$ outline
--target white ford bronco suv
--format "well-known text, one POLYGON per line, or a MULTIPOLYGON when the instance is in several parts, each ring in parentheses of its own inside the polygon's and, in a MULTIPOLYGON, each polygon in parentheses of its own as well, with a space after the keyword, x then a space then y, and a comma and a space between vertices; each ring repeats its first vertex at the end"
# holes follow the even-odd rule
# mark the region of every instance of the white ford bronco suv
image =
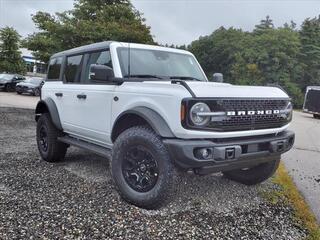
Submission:
POLYGON ((51 57, 46 81, 41 90, 41 98, 36 108, 37 134, 37 143, 41 157, 47 162, 55 162, 63 159, 70 145, 86 149, 106 157, 112 153, 111 170, 114 182, 121 196, 129 202, 144 208, 157 208, 167 199, 172 185, 175 169, 192 170, 197 174, 208 174, 221 171, 228 178, 248 185, 260 183, 270 177, 278 167, 281 154, 289 150, 294 144, 294 133, 287 130, 292 117, 292 106, 288 96, 282 89, 275 87, 237 86, 220 82, 222 75, 215 74, 216 82, 209 82, 195 57, 188 51, 149 45, 124 43, 111 41, 93 44, 69 50, 55 54, 51 57))

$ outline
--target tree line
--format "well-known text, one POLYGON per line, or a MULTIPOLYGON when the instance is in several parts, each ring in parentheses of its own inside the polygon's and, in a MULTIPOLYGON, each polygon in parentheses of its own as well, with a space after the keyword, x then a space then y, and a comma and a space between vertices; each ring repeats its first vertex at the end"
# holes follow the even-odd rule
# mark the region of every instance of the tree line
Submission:
POLYGON ((271 19, 267 15, 267 18, 263 20, 250 32, 239 29, 232 28, 226 29, 222 27, 216 30, 211 35, 201 37, 193 42, 186 48, 195 54, 208 76, 215 72, 220 72, 224 74, 226 81, 234 84, 261 85, 275 84, 280 86, 285 89, 292 98, 296 107, 301 107, 303 100, 303 93, 308 85, 320 85, 320 17, 306 19, 302 24, 300 29, 297 29, 296 24, 292 22, 276 29, 271 19))
MULTIPOLYGON (((177 46, 173 45, 167 46, 189 50, 194 53, 209 78, 215 72, 223 72, 225 81, 235 84, 262 85, 278 85, 286 90, 293 100, 295 107, 301 107, 303 100, 303 93, 307 85, 320 85, 320 17, 307 18, 298 29, 294 22, 287 23, 277 29, 268 15, 251 31, 244 31, 240 29, 220 27, 208 36, 202 36, 188 45, 177 46)), ((108 40, 154 44, 158 44, 154 40, 142 14, 127 0, 76 0, 72 10, 54 14, 39 12, 32 16, 33 21, 38 29, 36 33, 30 34, 27 38, 20 40, 19 34, 12 28, 4 28, 0 30, 0 71, 23 72, 23 66, 19 54, 19 44, 31 50, 37 59, 46 62, 53 53, 87 44, 108 40)))

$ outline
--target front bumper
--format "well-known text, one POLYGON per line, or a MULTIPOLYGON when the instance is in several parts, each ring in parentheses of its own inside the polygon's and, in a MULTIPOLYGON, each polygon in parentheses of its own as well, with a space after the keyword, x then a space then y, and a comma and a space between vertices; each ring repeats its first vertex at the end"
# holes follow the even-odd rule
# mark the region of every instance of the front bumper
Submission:
POLYGON ((18 92, 25 93, 29 93, 33 94, 34 92, 34 88, 24 87, 17 85, 16 88, 17 93, 18 92))
POLYGON ((200 140, 167 139, 163 140, 168 149, 171 157, 173 160, 179 167, 187 169, 194 169, 203 174, 212 172, 225 171, 240 168, 244 168, 256 165, 260 163, 271 161, 279 158, 281 154, 291 149, 294 143, 295 135, 293 131, 285 131, 278 134, 239 138, 214 139, 200 140), (209 154, 209 158, 202 158, 198 151, 205 148, 209 154))

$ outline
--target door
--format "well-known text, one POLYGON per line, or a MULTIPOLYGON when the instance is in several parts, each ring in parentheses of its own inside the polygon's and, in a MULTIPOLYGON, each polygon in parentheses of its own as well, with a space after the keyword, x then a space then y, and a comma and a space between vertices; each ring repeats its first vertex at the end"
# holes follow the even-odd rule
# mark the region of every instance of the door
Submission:
POLYGON ((112 64, 109 50, 104 50, 81 55, 71 56, 66 58, 66 64, 64 72, 63 105, 63 117, 62 122, 64 130, 69 133, 76 136, 102 145, 106 145, 110 144, 110 129, 111 107, 115 85, 111 84, 109 81, 96 83, 90 79, 90 67, 92 64, 101 65, 106 65, 112 68, 112 64))

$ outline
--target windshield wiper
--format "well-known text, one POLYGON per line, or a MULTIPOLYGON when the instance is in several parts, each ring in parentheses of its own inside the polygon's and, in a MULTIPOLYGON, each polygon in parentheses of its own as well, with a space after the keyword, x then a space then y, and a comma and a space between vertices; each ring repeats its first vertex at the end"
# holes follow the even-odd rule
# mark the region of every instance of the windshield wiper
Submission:
POLYGON ((143 74, 134 74, 132 75, 125 75, 124 78, 130 78, 128 77, 139 78, 150 78, 165 79, 162 77, 157 75, 143 74))
POLYGON ((177 79, 184 80, 188 80, 203 81, 199 79, 194 77, 186 76, 171 76, 170 79, 177 79))

